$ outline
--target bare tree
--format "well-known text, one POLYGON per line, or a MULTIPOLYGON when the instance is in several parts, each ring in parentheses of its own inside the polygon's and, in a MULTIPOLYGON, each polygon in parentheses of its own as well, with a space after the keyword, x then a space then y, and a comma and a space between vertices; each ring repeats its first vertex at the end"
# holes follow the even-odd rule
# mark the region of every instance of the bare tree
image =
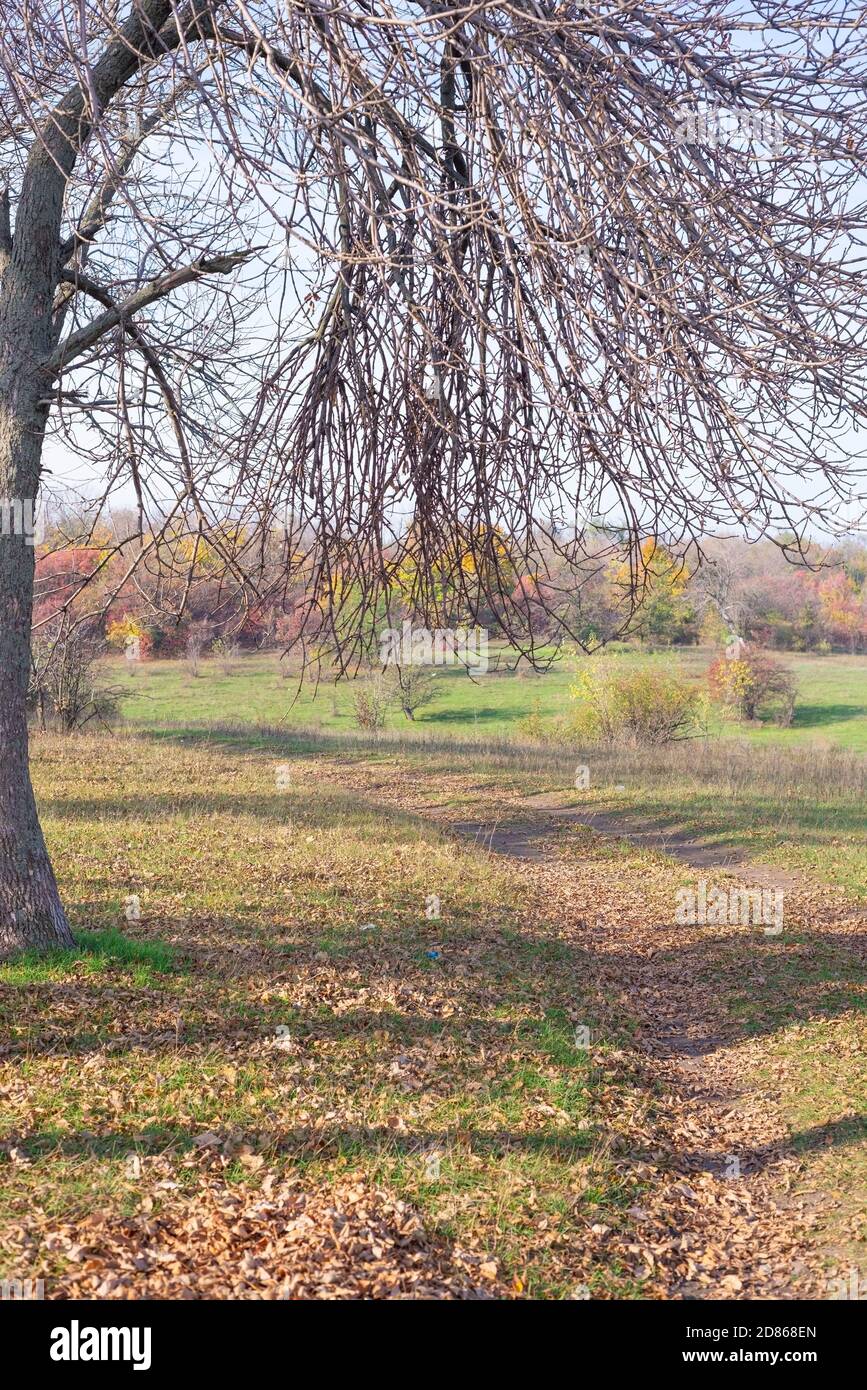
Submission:
POLYGON ((741 576, 737 562, 739 557, 715 547, 713 554, 705 557, 704 561, 693 578, 690 592, 699 612, 704 612, 711 606, 727 626, 730 640, 735 637, 742 638, 747 605, 740 587, 741 576))
MULTIPOLYGON (((867 29, 815 0, 789 0, 744 11, 710 0, 595 3, 345 0, 5 0, 0 19, 0 154, 6 187, 0 202, 0 499, 34 501, 41 487, 45 438, 54 434, 101 469, 105 500, 127 490, 137 498, 137 536, 126 577, 156 564, 161 534, 188 537, 183 563, 191 579, 204 549, 233 576, 262 574, 251 516, 283 525, 285 592, 309 577, 309 611, 345 662, 369 639, 369 615, 389 606, 397 572, 405 607, 435 625, 446 589, 472 617, 481 603, 524 643, 527 623, 514 573, 540 573, 540 554, 580 566, 588 517, 612 519, 634 559, 648 534, 674 547, 720 526, 803 531, 852 502, 856 473, 836 430, 863 412, 865 278, 860 259, 867 29)), ((25 717, 34 557, 25 535, 0 535, 0 949, 70 940, 30 791, 25 717)))
POLYGON ((408 720, 414 721, 417 712, 434 702, 437 696, 436 677, 432 669, 421 666, 399 665, 394 668, 395 700, 408 720))
POLYGON ((116 714, 120 691, 100 679, 99 662, 106 652, 106 643, 94 626, 73 625, 66 615, 41 629, 33 644, 29 700, 38 713, 40 728, 47 728, 47 717, 60 731, 69 732, 82 729, 93 722, 106 725, 116 714))

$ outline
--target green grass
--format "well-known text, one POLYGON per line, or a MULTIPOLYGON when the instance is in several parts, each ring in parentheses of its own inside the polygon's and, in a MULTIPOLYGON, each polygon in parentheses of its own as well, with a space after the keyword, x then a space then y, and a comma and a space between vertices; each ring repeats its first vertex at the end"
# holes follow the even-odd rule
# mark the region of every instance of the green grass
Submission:
MULTIPOLYGON (((642 749, 538 744, 505 737, 487 739, 428 733, 407 735, 402 729, 371 737, 350 730, 191 724, 147 731, 156 746, 175 745, 270 754, 272 773, 287 756, 336 758, 342 766, 361 764, 380 768, 387 779, 397 759, 411 769, 429 804, 447 808, 458 818, 464 802, 468 819, 478 795, 506 793, 513 801, 512 816, 528 814, 520 803, 531 794, 550 793, 555 804, 605 817, 607 839, 598 852, 618 855, 618 837, 643 826, 656 831, 663 847, 672 835, 719 849, 723 854, 805 872, 840 887, 855 898, 867 895, 867 765, 861 755, 831 744, 811 748, 809 755, 780 743, 756 744, 743 739, 709 737, 656 748, 642 749), (573 789, 577 763, 590 767, 590 788, 580 792, 573 789), (449 773, 455 767, 472 767, 472 784, 449 785, 449 773)), ((231 793, 208 796, 202 809, 221 809, 231 804, 231 793)), ((277 793, 272 784, 269 804, 291 809, 293 792, 277 793)), ((570 833, 587 841, 592 833, 576 824, 570 833)), ((135 820, 134 808, 123 803, 116 812, 135 820)))
POLYGON ((98 931, 79 928, 76 932, 76 947, 70 950, 29 951, 20 953, 11 960, 0 963, 0 983, 22 986, 61 979, 71 974, 115 974, 118 970, 129 971, 135 984, 148 984, 156 977, 173 972, 177 967, 177 952, 159 941, 133 941, 114 928, 98 931))
MULTIPOLYGON (((204 725, 215 721, 299 725, 344 732, 353 730, 352 682, 298 684, 297 677, 283 679, 277 654, 241 656, 230 675, 215 661, 202 661, 198 678, 191 675, 184 661, 153 661, 131 670, 123 659, 106 663, 111 681, 123 690, 122 715, 136 728, 154 728, 167 723, 204 725)), ((523 716, 536 709, 544 719, 566 712, 573 675, 566 662, 559 662, 546 672, 514 674, 505 669, 472 679, 464 672, 445 667, 435 673, 437 700, 410 724, 398 710, 390 713, 387 727, 443 737, 495 737, 516 732, 523 716)), ((752 742, 794 745, 818 741, 867 753, 867 656, 777 654, 798 679, 799 695, 794 722, 790 728, 746 726, 716 721, 712 731, 746 738, 752 742)), ((627 664, 658 664, 700 685, 714 653, 704 649, 675 649, 654 655, 631 651, 620 658, 627 664)))
MULTIPOLYGON (((603 1080, 570 1041, 568 1013, 578 1007, 595 1026, 597 1002, 584 980, 584 957, 543 923, 528 930, 515 877, 480 849, 459 847, 417 816, 389 807, 378 797, 329 783, 326 764, 280 749, 294 770, 290 789, 275 791, 273 751, 197 741, 189 744, 122 735, 34 739, 35 769, 43 821, 79 945, 75 951, 19 956, 0 969, 0 1171, 0 1275, 3 1229, 135 1208, 143 1185, 128 1174, 130 1154, 169 1166, 171 1182, 196 1192, 203 1156, 194 1141, 205 1132, 247 1142, 272 1171, 319 1185, 354 1170, 414 1202, 434 1232, 480 1245, 531 1293, 558 1298, 570 1288, 568 1243, 589 1210, 620 1212, 636 1191, 599 1150, 595 1108, 603 1080), (434 1146, 443 1154, 441 1178, 427 1181, 422 1155, 434 1146), (124 899, 133 892, 140 897, 141 920, 124 924, 124 899), (442 898, 442 919, 425 916, 430 893, 442 898), (289 1028, 291 1050, 275 1047, 279 1028, 289 1028), (526 1251, 534 1232, 539 1254, 528 1262, 526 1251), (4 1144, 18 1159, 4 1162, 4 1144)), ((600 1268, 606 1287, 636 1290, 636 1283, 600 1268)), ((227 1165, 226 1182, 249 1182, 243 1167, 227 1165)))
MULTIPOLYGON (((147 1198, 158 1218, 168 1199, 156 1179, 191 1201, 214 1176, 214 1153, 195 1142, 206 1132, 220 1136, 220 1182, 243 1190, 260 1180, 235 1157, 241 1145, 275 1174, 318 1187, 355 1174, 407 1199, 442 1238, 489 1253, 513 1287, 533 1297, 566 1298, 579 1281, 603 1296, 642 1297, 643 1284, 614 1258, 584 1256, 588 1225, 627 1232, 647 1178, 617 1144, 620 1108, 650 1146, 657 1095, 642 1079, 634 1019, 616 983, 603 979, 575 912, 554 901, 541 912, 508 862, 442 834, 430 817, 507 819, 529 792, 568 788, 575 750, 455 736, 366 739, 351 731, 195 724, 86 736, 36 736, 32 748, 41 814, 79 946, 74 952, 22 956, 0 967, 0 1275, 4 1272, 3 1231, 33 1230, 36 1243, 59 1222, 135 1212, 147 1198), (126 923, 123 902, 139 896, 142 918, 126 923), (591 1052, 576 1045, 577 1021, 591 1028, 591 1052), (425 913, 432 892, 441 899, 441 918, 425 913), (440 1155, 439 1177, 426 1175, 429 1153, 440 1155), (282 787, 274 777, 280 763, 292 774, 282 787), (131 1156, 146 1175, 130 1176, 131 1156)), ((775 860, 802 842, 828 872, 853 881, 865 852, 857 765, 842 749, 799 758, 791 749, 712 741, 651 754, 595 751, 587 807, 645 812, 673 827, 690 822, 775 860)), ((809 1121, 815 1050, 842 1040, 854 1055, 863 982, 853 971, 845 947, 805 928, 761 957, 740 939, 709 944, 695 964, 744 1041, 759 1040, 792 1080, 787 1095, 793 1134, 829 1189, 844 1171, 862 1177, 854 1149, 864 1123, 842 1065, 825 1084, 822 1122, 809 1121)), ((669 903, 681 868, 570 826, 561 841, 599 881, 592 914, 664 880, 669 903)), ((62 1260, 48 1251, 44 1272, 62 1281, 62 1260)))
POLYGON ((850 995, 850 1012, 843 1012, 844 1005, 830 994, 826 999, 828 1018, 801 1019, 778 1033, 770 1053, 771 1069, 760 1078, 770 1083, 784 1076, 783 1113, 794 1137, 792 1145, 806 1175, 799 1184, 812 1195, 825 1190, 834 1196, 829 1208, 815 1213, 817 1235, 826 1247, 826 1261, 841 1273, 860 1268, 862 1283, 867 1240, 867 1217, 863 1206, 867 1186, 867 1058, 864 1042, 865 973, 861 973, 861 991, 850 995))
MULTIPOLYGON (((630 1057, 636 1025, 622 1001, 593 983, 594 959, 557 922, 528 916, 522 888, 507 862, 441 835, 429 815, 468 821, 527 817, 524 798, 540 792, 608 818, 607 839, 571 822, 559 833, 562 847, 607 876, 615 895, 639 863, 677 883, 683 870, 615 839, 639 822, 761 861, 804 870, 858 897, 867 891, 864 761, 867 731, 864 658, 790 658, 801 684, 800 715, 792 729, 720 728, 709 738, 652 751, 561 746, 523 740, 519 720, 536 706, 549 718, 565 708, 572 674, 492 675, 477 683, 448 670, 436 675, 441 699, 413 726, 395 713, 382 736, 366 737, 354 727, 351 684, 296 692, 271 656, 251 656, 227 676, 212 662, 194 679, 182 663, 113 664, 111 677, 129 687, 115 735, 33 738, 40 811, 78 943, 75 951, 20 955, 0 968, 0 1230, 138 1210, 144 1186, 127 1171, 135 1155, 192 1200, 210 1171, 195 1139, 213 1130, 225 1145, 224 1182, 242 1189, 256 1180, 232 1154, 243 1141, 274 1173, 319 1186, 351 1172, 406 1198, 440 1237, 490 1252, 514 1287, 533 1297, 566 1298, 578 1280, 604 1296, 641 1297, 643 1284, 611 1258, 585 1266, 581 1237, 589 1222, 624 1230, 643 1186, 610 1145, 610 1119, 619 1095, 650 1117, 657 1098, 642 1091, 630 1057), (576 1018, 601 1039, 589 1053, 575 1045, 576 1018), (577 761, 592 769, 589 790, 573 789, 577 761), (123 904, 134 893, 142 918, 127 923, 123 904), (426 1176, 425 1154, 439 1154, 440 1177, 426 1176), (441 919, 425 913, 432 892, 443 902, 441 919)), ((805 931, 768 956, 759 977, 745 946, 722 944, 709 955, 707 983, 744 1040, 765 1041, 769 1068, 785 1069, 792 1142, 821 1186, 862 1184, 863 1076, 834 1059, 859 1057, 864 985, 840 944, 805 931)), ((689 680, 702 681, 707 652, 623 657, 677 664, 689 680)), ((45 1272, 62 1279, 62 1259, 46 1252, 45 1272)))
POLYGON ((744 740, 710 739, 654 750, 589 749, 582 759, 591 769, 592 785, 585 793, 570 792, 563 800, 579 808, 605 815, 608 834, 627 833, 645 826, 655 831, 664 846, 666 839, 722 851, 726 855, 801 872, 837 885, 855 898, 867 896, 867 772, 862 757, 839 748, 814 749, 808 756, 782 744, 754 745, 744 740))
MULTIPOLYGON (((867 895, 867 825, 863 755, 867 748, 867 657, 779 655, 797 677, 800 695, 793 726, 727 724, 713 715, 707 739, 656 750, 637 751, 566 746, 531 754, 520 721, 530 711, 550 722, 569 708, 570 664, 562 661, 547 672, 517 674, 504 669, 508 654, 501 652, 499 673, 493 647, 491 674, 475 680, 450 668, 436 672, 437 702, 412 723, 393 710, 379 744, 414 759, 427 780, 449 765, 450 752, 476 757, 479 769, 510 781, 516 794, 571 788, 576 760, 592 765, 590 791, 574 801, 614 817, 614 828, 636 814, 661 830, 725 847, 734 854, 816 875, 858 897, 867 895)), ((276 745, 289 733, 299 750, 371 758, 377 742, 358 736, 352 708, 353 682, 314 686, 281 678, 279 658, 271 654, 240 657, 228 676, 215 661, 201 663, 199 677, 191 676, 184 662, 150 662, 130 673, 123 662, 112 663, 112 677, 129 688, 121 709, 130 726, 159 739, 196 738, 239 740, 249 730, 249 747, 276 745)), ((675 671, 704 690, 710 650, 676 649, 655 655, 629 650, 618 655, 626 665, 655 664, 675 671)))

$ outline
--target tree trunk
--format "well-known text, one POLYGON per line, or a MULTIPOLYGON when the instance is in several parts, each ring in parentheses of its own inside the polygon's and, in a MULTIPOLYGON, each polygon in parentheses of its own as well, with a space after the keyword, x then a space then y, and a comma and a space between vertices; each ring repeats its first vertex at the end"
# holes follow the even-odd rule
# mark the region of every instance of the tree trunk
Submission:
POLYGON ((74 943, 60 898, 39 822, 29 772, 26 696, 29 667, 29 635, 33 574, 33 548, 18 537, 4 536, 0 538, 0 755, 0 957, 23 947, 69 946, 74 943))
MULTIPOLYGON (((60 228, 65 187, 64 165, 71 146, 61 138, 59 153, 49 148, 64 132, 49 123, 29 156, 19 198, 13 239, 10 226, 8 191, 0 199, 0 500, 18 504, 12 518, 35 514, 52 379, 43 365, 56 340, 53 307, 61 266, 60 228)), ((35 538, 13 524, 0 528, 0 956, 27 947, 70 946, 74 944, 40 826, 30 778, 26 699, 30 668, 32 608, 35 566, 35 538)), ((73 101, 61 125, 79 122, 80 111, 73 101)))
POLYGON ((30 638, 35 561, 34 537, 24 534, 19 520, 27 509, 20 506, 10 513, 10 503, 36 498, 46 411, 37 401, 39 381, 28 380, 25 373, 0 373, 0 507, 6 507, 0 526, 0 957, 26 947, 71 946, 73 942, 42 833, 30 779, 26 700, 30 666, 30 638))

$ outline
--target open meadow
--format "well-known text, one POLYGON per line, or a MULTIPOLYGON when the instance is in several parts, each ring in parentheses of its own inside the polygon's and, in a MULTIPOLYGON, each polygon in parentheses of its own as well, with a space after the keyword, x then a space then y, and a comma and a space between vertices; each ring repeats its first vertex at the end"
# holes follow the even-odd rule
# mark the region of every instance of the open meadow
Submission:
MULTIPOLYGON (((332 730, 353 730, 352 681, 299 680, 296 667, 273 652, 237 657, 228 674, 219 661, 203 661, 195 677, 184 659, 131 664, 120 658, 105 663, 111 682, 123 691, 122 712, 131 725, 154 728, 164 724, 231 722, 301 725, 332 730)), ((535 710, 546 720, 567 710, 576 663, 563 659, 546 671, 514 670, 515 654, 492 645, 489 675, 470 678, 462 671, 444 666, 435 671, 436 701, 415 718, 419 730, 440 737, 495 737, 520 733, 520 721, 535 710)), ((757 742, 833 745, 867 754, 867 656, 783 654, 778 657, 794 674, 800 691, 791 728, 745 726, 711 716, 711 731, 757 742)), ((650 655, 627 650, 619 658, 627 667, 647 666, 676 671, 702 689, 705 673, 714 653, 703 648, 676 648, 650 655)), ((388 716, 388 728, 407 731, 407 721, 398 709, 388 716)))
MULTIPOLYGON (((800 691, 791 727, 726 720, 712 704, 706 708, 707 736, 656 750, 591 749, 579 740, 540 746, 523 725, 529 715, 542 732, 571 708, 570 691, 582 662, 560 661, 546 671, 515 670, 515 653, 493 650, 489 674, 475 677, 449 667, 433 671, 435 699, 410 722, 394 706, 387 712, 383 737, 404 744, 429 746, 473 764, 496 748, 509 764, 522 747, 547 753, 550 775, 542 790, 574 789, 576 765, 591 762, 589 786, 577 800, 613 822, 636 816, 665 835, 693 836, 792 867, 808 869, 859 894, 867 894, 863 756, 867 751, 867 656, 785 656, 800 691)), ((297 670, 273 653, 239 657, 227 666, 217 661, 201 662, 195 676, 186 661, 106 662, 107 679, 121 692, 120 710, 128 728, 159 736, 166 731, 197 733, 224 724, 322 735, 322 739, 352 740, 356 733, 353 681, 301 680, 297 670)), ((615 658, 627 669, 673 670, 701 692, 713 653, 700 649, 672 650, 652 655, 628 650, 615 658)))
MULTIPOLYGON (((518 722, 531 709, 552 716, 568 701, 569 673, 437 677, 442 696, 413 723, 391 715, 386 731, 369 737, 352 727, 351 685, 296 691, 271 655, 241 658, 227 674, 209 660, 195 677, 178 661, 109 668, 124 691, 122 725, 89 734, 33 734, 40 812, 79 946, 75 952, 21 957, 0 966, 0 1275, 20 1279, 37 1267, 50 1297, 828 1298, 865 1263, 865 833, 866 659, 795 658, 803 703, 790 730, 731 730, 653 751, 555 745, 522 738, 518 722), (702 882, 782 894, 782 925, 683 922, 677 894, 702 882), (589 769, 588 786, 576 787, 576 764, 589 769)), ((674 659, 698 679, 702 654, 691 653, 674 659)))

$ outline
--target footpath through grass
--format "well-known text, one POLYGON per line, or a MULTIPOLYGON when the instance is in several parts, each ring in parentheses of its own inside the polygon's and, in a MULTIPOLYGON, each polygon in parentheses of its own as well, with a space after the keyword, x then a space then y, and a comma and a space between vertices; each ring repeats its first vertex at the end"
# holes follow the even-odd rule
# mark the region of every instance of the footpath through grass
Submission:
POLYGON ((187 743, 262 751, 277 760, 288 745, 306 756, 388 765, 395 755, 414 768, 433 803, 453 768, 470 770, 472 786, 491 785, 514 799, 547 792, 557 804, 603 818, 606 833, 615 837, 642 827, 719 850, 722 855, 802 871, 839 886, 856 898, 867 896, 867 761, 856 753, 831 746, 804 751, 777 745, 759 747, 743 739, 710 737, 654 749, 631 750, 589 745, 546 745, 504 736, 498 739, 439 735, 427 728, 366 736, 354 731, 302 726, 288 728, 228 722, 203 725, 193 722, 147 732, 156 743, 187 743), (590 785, 579 791, 575 786, 577 769, 586 769, 590 785))
MULTIPOLYGON (((533 709, 552 719, 568 707, 570 672, 561 664, 546 674, 493 674, 476 681, 449 669, 436 673, 437 701, 412 724, 394 712, 379 745, 398 745, 428 778, 449 768, 453 759, 495 773, 510 790, 564 792, 563 800, 605 817, 611 834, 640 822, 673 836, 689 837, 732 854, 809 873, 861 897, 867 891, 867 657, 783 656, 801 683, 798 713, 792 729, 720 725, 706 738, 655 750, 629 751, 571 745, 533 746, 521 735, 520 719, 533 709), (579 795, 574 790, 576 767, 589 767, 590 786, 579 795)), ((354 728, 352 682, 315 687, 282 677, 279 658, 272 654, 239 658, 228 675, 217 661, 203 662, 196 678, 182 661, 146 663, 131 673, 124 662, 112 663, 111 678, 129 689, 120 706, 130 728, 173 741, 183 731, 194 737, 231 741, 239 730, 264 749, 290 737, 310 752, 369 758, 377 749, 354 728)), ((700 684, 711 653, 687 649, 654 656, 632 653, 620 658, 628 663, 659 662, 700 684)))
MULTIPOLYGON (((589 985, 582 955, 543 923, 529 923, 515 876, 473 846, 459 847, 416 817, 324 781, 317 762, 283 747, 284 786, 278 789, 272 753, 129 738, 36 738, 36 776, 44 824, 80 947, 68 956, 22 957, 0 967, 0 1273, 27 1268, 45 1278, 50 1297, 84 1274, 74 1244, 94 1250, 93 1291, 112 1272, 94 1227, 143 1213, 169 1221, 178 1200, 201 1202, 215 1182, 252 1203, 288 1177, 313 1191, 348 1174, 410 1200, 437 1238, 462 1253, 460 1267, 474 1284, 558 1298, 582 1278, 610 1292, 631 1293, 636 1282, 607 1265, 589 1268, 575 1232, 629 1203, 632 1186, 611 1163, 599 1126, 600 1095, 610 1098, 604 1048, 592 1059, 573 1043, 576 1024, 595 1023, 604 1004, 589 985)), ((144 1265, 129 1288, 157 1275, 144 1265)))
MULTIPOLYGON (((768 1275, 751 1255, 744 1228, 721 1217, 763 1193, 732 1194, 717 1174, 691 1175, 692 1151, 733 1145, 693 1116, 687 1090, 647 1067, 670 1009, 709 1010, 707 1029, 725 1032, 749 1095, 762 1089, 758 1120, 786 1105, 792 1141, 774 1138, 774 1159, 817 1191, 824 1243, 845 1264, 862 1250, 863 1106, 852 1086, 864 1056, 863 979, 845 929, 828 926, 846 907, 831 891, 803 899, 796 931, 762 954, 736 933, 671 937, 671 907, 685 867, 570 827, 554 849, 561 867, 533 874, 445 832, 449 823, 520 818, 525 794, 563 785, 561 752, 396 743, 236 728, 159 736, 36 737, 34 751, 40 809, 80 947, 67 955, 20 958, 0 966, 0 1277, 44 1277, 48 1296, 273 1296, 305 1274, 307 1295, 412 1296, 418 1279, 432 1295, 668 1296, 692 1282, 728 1297, 771 1278, 787 1290, 792 1253, 758 1223, 749 1239, 768 1241, 768 1275), (420 1214, 425 1237, 413 1233, 407 1209, 420 1214)), ((757 1175, 777 1172, 758 1137, 757 1175)), ((779 790, 797 804, 791 765, 779 790)), ((625 767, 598 768, 601 789, 625 767)))

